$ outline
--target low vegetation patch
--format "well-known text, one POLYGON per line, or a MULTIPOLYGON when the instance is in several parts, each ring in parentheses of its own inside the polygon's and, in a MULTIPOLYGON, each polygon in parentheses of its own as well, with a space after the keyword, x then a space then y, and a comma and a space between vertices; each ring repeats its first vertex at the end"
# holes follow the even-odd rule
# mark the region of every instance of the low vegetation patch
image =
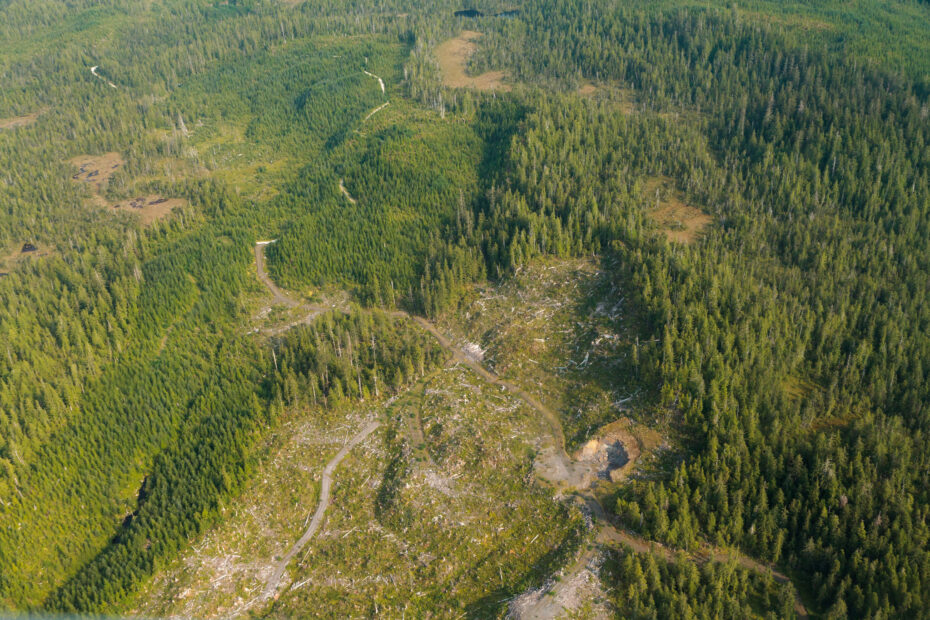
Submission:
POLYGON ((186 203, 184 199, 170 198, 166 198, 156 194, 152 194, 145 196, 139 197, 119 202, 111 206, 115 210, 126 211, 138 214, 143 224, 148 225, 169 215, 175 207, 183 207, 186 203))
POLYGON ((0 119, 0 130, 27 126, 35 123, 40 115, 39 111, 30 114, 0 119))
MULTIPOLYGON (((535 415, 522 401, 490 384, 462 366, 441 369, 396 397, 326 409, 311 407, 283 424, 261 449, 261 463, 243 496, 223 509, 223 520, 156 576, 132 607, 134 612, 149 616, 226 617, 250 614, 290 617, 418 616, 438 609, 441 616, 497 616, 508 598, 539 583, 574 547, 582 525, 579 516, 532 481, 532 438, 537 434, 535 415), (286 586, 275 603, 261 599, 262 588, 277 560, 300 535, 318 502, 319 481, 324 464, 368 418, 381 417, 382 428, 351 452, 335 473, 332 500, 320 529, 289 567, 286 586)), ((312 392, 294 391, 295 405, 312 398, 312 392)))
POLYGON ((601 427, 616 420, 636 404, 641 391, 629 367, 629 352, 635 341, 636 313, 624 303, 624 297, 590 259, 534 261, 500 284, 476 287, 456 309, 440 319, 450 331, 464 335, 463 349, 471 344, 481 350, 484 363, 502 376, 521 386, 559 414, 570 451, 579 448, 601 427))
POLYGON ((672 180, 666 177, 655 177, 649 179, 645 185, 645 194, 655 197, 654 208, 650 211, 649 216, 669 241, 686 244, 693 243, 707 226, 712 222, 712 218, 701 210, 684 202, 681 193, 676 189, 672 180))
POLYGON ((103 192, 106 188, 108 182, 115 172, 125 164, 125 160, 119 152, 109 152, 101 155, 80 155, 68 160, 72 165, 78 168, 78 172, 71 178, 76 181, 91 184, 97 193, 103 192))
POLYGON ((88 184, 92 189, 92 202, 97 206, 118 211, 125 211, 138 215, 144 225, 149 225, 170 215, 173 209, 188 204, 185 200, 177 198, 168 198, 158 194, 146 194, 115 202, 111 202, 104 197, 104 193, 112 176, 125 165, 125 161, 120 153, 110 152, 99 156, 83 155, 73 158, 68 162, 78 168, 78 172, 71 177, 76 182, 88 184))
POLYGON ((296 568, 292 589, 283 593, 269 615, 280 617, 424 617, 498 617, 506 608, 506 601, 528 587, 535 587, 575 549, 582 524, 579 515, 532 481, 532 438, 537 433, 535 413, 520 400, 461 366, 441 370, 392 405, 381 445, 370 451, 353 453, 354 466, 341 471, 336 485, 334 507, 319 537, 311 543, 296 568))
POLYGON ((590 82, 586 82, 581 84, 577 90, 578 94, 585 96, 592 96, 598 92, 599 88, 594 84, 590 82))
POLYGON ((5 252, 0 257, 0 274, 6 275, 18 263, 26 260, 46 257, 52 255, 53 250, 46 246, 30 242, 25 242, 11 247, 7 247, 5 252))
POLYGON ((477 47, 475 41, 484 35, 478 32, 465 30, 459 36, 448 40, 436 47, 435 53, 439 63, 443 77, 443 83, 447 86, 455 88, 471 88, 481 90, 495 90, 510 91, 510 86, 503 81, 508 75, 501 71, 489 71, 476 76, 469 76, 466 72, 468 60, 477 47))

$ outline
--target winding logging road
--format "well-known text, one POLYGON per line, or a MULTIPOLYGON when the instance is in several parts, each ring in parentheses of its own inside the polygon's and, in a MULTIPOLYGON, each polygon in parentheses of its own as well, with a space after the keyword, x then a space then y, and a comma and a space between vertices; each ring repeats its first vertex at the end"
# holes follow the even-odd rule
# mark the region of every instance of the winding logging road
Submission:
POLYGON ((97 72, 99 65, 93 66, 90 70, 93 75, 101 80, 107 84, 112 88, 116 89, 118 87, 114 83, 108 80, 97 72))
POLYGON ((307 529, 301 537, 289 550, 276 565, 273 574, 267 582, 263 594, 264 600, 274 597, 290 562, 312 538, 321 525, 327 509, 331 503, 331 491, 333 475, 336 469, 349 452, 379 427, 379 422, 373 420, 353 437, 352 437, 325 467, 322 476, 320 496, 317 508, 307 529))
MULTIPOLYGON (((488 382, 502 387, 522 400, 546 421, 556 448, 555 456, 564 466, 547 473, 547 481, 564 491, 571 484, 568 474, 572 460, 565 450, 564 434, 558 414, 526 391, 489 370, 458 347, 432 323, 426 319, 400 310, 387 311, 390 316, 411 320, 433 336, 444 350, 451 354, 454 361, 465 365, 488 382)), ((639 553, 654 552, 671 561, 677 556, 675 550, 632 534, 616 526, 590 488, 575 492, 584 502, 597 524, 598 530, 596 537, 598 543, 620 543, 639 553)), ((308 529, 279 563, 265 590, 265 598, 273 596, 290 560, 313 536, 321 521, 328 505, 332 473, 351 448, 356 445, 376 429, 379 423, 373 422, 366 427, 347 444, 326 467, 319 506, 308 529)), ((696 559, 702 561, 724 562, 734 559, 741 567, 763 574, 771 574, 777 583, 792 583, 786 575, 738 552, 722 550, 706 544, 696 559)), ((255 245, 256 268, 259 279, 264 283, 278 304, 296 307, 301 305, 283 293, 268 276, 264 268, 264 246, 270 242, 260 242, 255 245)), ((809 617, 796 587, 792 585, 796 612, 802 620, 809 617)), ((304 308, 316 312, 334 309, 305 304, 304 308)), ((578 561, 575 566, 583 566, 587 561, 578 561)), ((589 551, 584 558, 594 552, 589 551)))
POLYGON ((273 282, 265 271, 264 248, 272 242, 257 242, 254 249, 256 264, 256 269, 259 280, 268 288, 274 298, 274 302, 280 305, 285 305, 289 307, 298 307, 299 303, 285 295, 273 282))

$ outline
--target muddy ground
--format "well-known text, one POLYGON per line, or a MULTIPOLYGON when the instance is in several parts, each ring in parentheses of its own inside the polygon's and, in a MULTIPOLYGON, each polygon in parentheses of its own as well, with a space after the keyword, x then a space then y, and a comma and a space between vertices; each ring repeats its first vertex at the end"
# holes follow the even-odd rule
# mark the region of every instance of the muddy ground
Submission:
POLYGON ((73 180, 90 184, 98 194, 103 192, 109 180, 115 172, 126 163, 120 153, 110 152, 98 156, 90 155, 81 155, 68 160, 71 164, 78 168, 78 172, 72 176, 73 180))
POLYGON ((111 206, 115 210, 120 210, 134 213, 138 215, 144 225, 149 225, 158 220, 168 216, 175 207, 181 207, 186 204, 186 200, 175 198, 165 198, 156 194, 151 194, 119 202, 111 206))

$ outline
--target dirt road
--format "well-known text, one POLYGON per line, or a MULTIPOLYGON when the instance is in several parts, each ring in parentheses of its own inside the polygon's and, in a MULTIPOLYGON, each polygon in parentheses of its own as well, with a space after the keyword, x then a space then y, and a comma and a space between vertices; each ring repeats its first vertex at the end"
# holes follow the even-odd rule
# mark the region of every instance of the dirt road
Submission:
POLYGON ((107 84, 112 88, 116 89, 118 87, 114 83, 108 80, 98 73, 97 70, 99 68, 99 64, 98 66, 94 66, 90 69, 92 74, 103 81, 107 84))
POLYGON ((383 94, 387 92, 386 91, 385 85, 382 79, 378 76, 367 71, 368 70, 363 70, 364 73, 368 76, 377 79, 379 83, 381 90, 383 94))
POLYGON ((353 204, 357 204, 357 200, 349 193, 344 184, 344 180, 340 178, 339 187, 340 191, 342 192, 349 201, 349 202, 353 204))
POLYGON ((365 118, 363 122, 367 121, 373 116, 377 113, 382 110, 390 104, 390 102, 385 102, 385 103, 372 110, 365 118))
POLYGON ((267 274, 264 267, 264 247, 269 244, 267 243, 257 243, 254 248, 256 263, 256 269, 258 277, 269 290, 274 298, 275 303, 294 308, 301 304, 285 295, 273 282, 267 274))
MULTIPOLYGON (((433 336, 444 350, 450 353, 454 361, 465 365, 488 382, 503 387, 522 400, 541 416, 548 426, 553 444, 550 457, 555 460, 554 466, 545 470, 545 479, 559 489, 571 490, 575 483, 571 458, 565 450, 564 434, 558 415, 535 397, 485 367, 458 347, 432 323, 423 317, 413 315, 401 310, 388 311, 389 316, 411 320, 433 336)), ((639 553, 655 552, 671 562, 676 556, 676 550, 645 539, 616 526, 612 517, 608 514, 590 489, 581 489, 573 492, 583 500, 597 527, 596 542, 603 544, 621 544, 639 553)), ((377 422, 367 427, 348 444, 327 467, 324 477, 325 502, 322 493, 320 505, 308 530, 281 562, 265 592, 268 597, 273 595, 288 562, 313 535, 328 502, 328 492, 332 472, 348 451, 377 427, 377 422)), ((722 562, 734 559, 744 568, 760 573, 770 573, 778 583, 791 583, 787 576, 749 557, 734 551, 726 551, 706 545, 694 560, 722 562)), ((263 245, 255 248, 258 276, 278 302, 294 307, 300 305, 283 294, 268 277, 263 268, 263 245)), ((539 608, 531 603, 515 613, 516 617, 537 618, 541 614, 546 617, 559 610, 542 597, 539 608)), ((564 580, 570 581, 590 565, 593 552, 588 552, 577 561, 564 580)), ((796 614, 801 618, 807 618, 808 614, 797 592, 797 587, 793 587, 796 614)), ((306 309, 317 311, 315 306, 305 304, 306 309)))
POLYGON ((320 496, 317 508, 307 529, 301 537, 277 564, 264 589, 263 598, 268 599, 275 596, 288 565, 295 555, 309 542, 321 525, 327 509, 331 502, 331 490, 333 473, 350 451, 379 427, 379 422, 373 420, 353 437, 346 444, 325 467, 322 476, 320 496))

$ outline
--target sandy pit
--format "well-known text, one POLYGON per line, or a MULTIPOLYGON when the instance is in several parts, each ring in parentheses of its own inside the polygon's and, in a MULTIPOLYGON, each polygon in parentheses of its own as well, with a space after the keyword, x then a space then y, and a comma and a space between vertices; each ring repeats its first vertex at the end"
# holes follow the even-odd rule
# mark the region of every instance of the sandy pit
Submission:
POLYGON ((641 441, 630 431, 633 427, 627 419, 621 419, 603 428, 567 460, 551 443, 540 446, 534 466, 536 474, 541 478, 559 487, 582 490, 588 488, 597 480, 617 482, 625 478, 641 454, 642 448, 641 441))

